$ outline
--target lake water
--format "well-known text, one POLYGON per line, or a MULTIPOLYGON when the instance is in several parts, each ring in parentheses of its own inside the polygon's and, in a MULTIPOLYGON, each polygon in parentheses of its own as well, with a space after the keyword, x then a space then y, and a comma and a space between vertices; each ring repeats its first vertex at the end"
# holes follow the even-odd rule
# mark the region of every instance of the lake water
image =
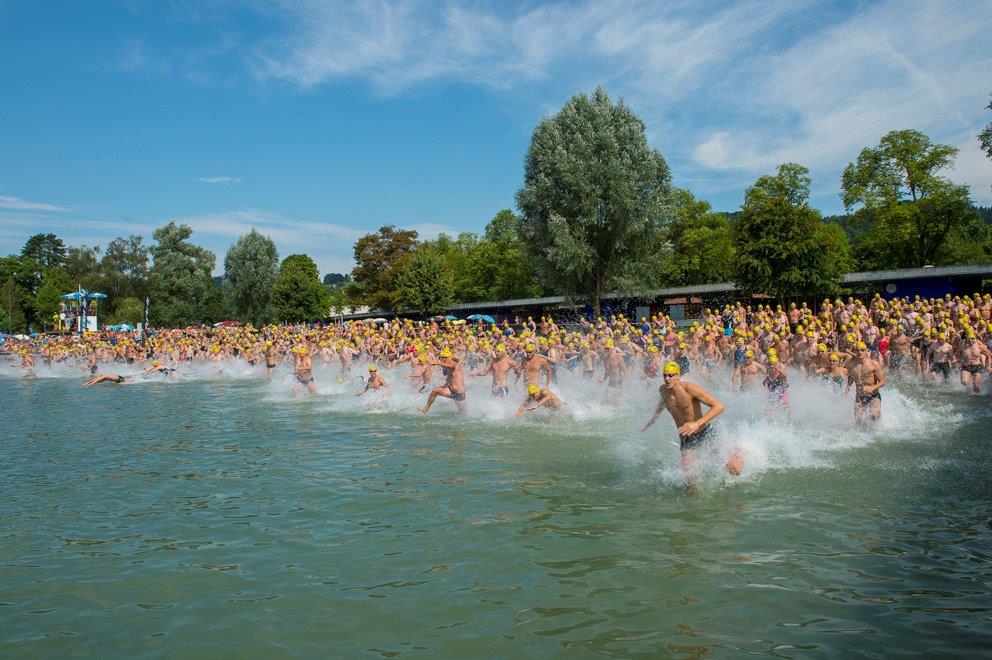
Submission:
POLYGON ((817 385, 794 384, 792 418, 767 420, 762 401, 714 388, 729 407, 719 426, 721 444, 741 443, 749 453, 744 476, 732 479, 721 469, 722 453, 703 455, 695 494, 685 488, 669 417, 641 435, 657 396, 640 386, 620 408, 603 407, 593 386, 568 381, 561 387, 571 411, 565 418, 513 418, 516 402, 493 403, 482 380, 473 381, 467 417, 458 417, 445 399, 426 417, 412 408, 422 398, 401 388, 379 401, 353 398, 355 387, 317 369, 321 398, 293 397, 288 379, 263 380, 247 372, 81 389, 82 376, 48 373, 28 382, 9 369, 0 374, 0 516, 0 656, 182 657, 381 656, 445 657, 722 656, 746 653, 788 656, 877 655, 897 653, 973 657, 992 650, 992 555, 989 398, 904 385, 883 390, 883 427, 867 434, 851 425, 851 400, 817 385))

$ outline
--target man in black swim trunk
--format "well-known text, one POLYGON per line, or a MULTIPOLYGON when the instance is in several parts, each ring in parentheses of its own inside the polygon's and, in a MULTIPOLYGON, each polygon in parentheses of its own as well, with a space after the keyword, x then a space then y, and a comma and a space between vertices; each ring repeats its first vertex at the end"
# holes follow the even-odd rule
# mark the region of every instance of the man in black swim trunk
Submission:
MULTIPOLYGON (((693 464, 698 448, 713 438, 714 432, 711 422, 725 410, 723 404, 697 384, 681 380, 681 370, 677 362, 671 361, 663 367, 664 384, 659 388, 660 398, 654 414, 641 431, 645 431, 652 426, 663 411, 668 410, 677 426, 683 469, 688 471, 693 464), (703 415, 701 405, 709 406, 709 410, 703 415)), ((739 475, 742 470, 743 450, 738 446, 728 455, 727 468, 732 475, 739 475)))

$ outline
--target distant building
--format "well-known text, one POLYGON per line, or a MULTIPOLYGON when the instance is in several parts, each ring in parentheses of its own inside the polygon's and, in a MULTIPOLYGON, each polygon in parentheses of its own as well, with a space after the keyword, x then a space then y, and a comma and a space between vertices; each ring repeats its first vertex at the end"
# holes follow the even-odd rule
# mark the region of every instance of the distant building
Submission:
MULTIPOLYGON (((844 275, 843 286, 848 292, 844 295, 873 296, 876 292, 886 298, 919 296, 927 298, 992 291, 992 264, 969 265, 858 272, 844 275)), ((742 301, 748 304, 769 304, 775 299, 763 294, 743 295, 733 282, 658 289, 637 295, 613 293, 604 296, 601 305, 603 316, 622 313, 632 319, 663 312, 677 321, 701 317, 704 308, 742 301)), ((568 316, 591 318, 592 310, 588 303, 563 296, 546 297, 456 304, 446 309, 446 313, 460 318, 477 313, 489 314, 499 321, 512 320, 517 316, 538 316, 549 313, 557 317, 565 312, 568 316)), ((411 316, 416 314, 396 314, 366 308, 336 318, 347 320, 378 317, 411 316)), ((808 295, 779 302, 805 302, 815 307, 823 299, 808 295)))

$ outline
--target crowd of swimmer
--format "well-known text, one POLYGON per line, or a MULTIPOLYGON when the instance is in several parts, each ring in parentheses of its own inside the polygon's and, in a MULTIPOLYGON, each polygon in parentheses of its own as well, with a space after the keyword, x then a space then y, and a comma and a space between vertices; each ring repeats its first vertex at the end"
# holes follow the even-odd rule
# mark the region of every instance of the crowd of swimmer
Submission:
MULTIPOLYGON (((956 377, 963 387, 982 394, 984 373, 992 364, 992 296, 985 294, 926 299, 918 298, 825 300, 816 312, 808 306, 732 305, 706 311, 702 318, 683 330, 664 313, 631 321, 622 315, 562 327, 550 316, 498 324, 397 320, 382 325, 358 321, 320 327, 284 326, 159 329, 141 339, 133 333, 102 332, 5 341, 0 351, 20 356, 22 373, 31 377, 36 359, 50 365, 73 365, 91 373, 85 385, 126 382, 140 375, 160 374, 168 379, 190 364, 243 362, 266 370, 270 378, 281 363, 291 361, 297 391, 318 395, 313 373, 314 360, 340 365, 341 379, 350 377, 355 362, 368 363, 359 396, 371 391, 387 392, 391 386, 381 372, 406 381, 426 397, 419 410, 427 414, 438 398, 449 399, 461 412, 467 408, 466 376, 491 379, 491 397, 508 397, 512 382, 522 389, 518 416, 542 408, 559 412, 568 405, 554 388, 559 370, 566 369, 602 386, 604 403, 613 404, 630 381, 659 381, 659 404, 645 429, 666 409, 674 418, 684 459, 710 436, 712 420, 723 412, 723 404, 697 383, 682 379, 690 373, 707 383, 728 377, 734 390, 765 389, 771 406, 789 407, 789 377, 823 380, 848 393, 854 387, 853 415, 857 424, 870 425, 881 416, 881 391, 890 376, 915 376, 945 382, 956 377)), ((727 468, 736 472, 733 454, 727 468)))

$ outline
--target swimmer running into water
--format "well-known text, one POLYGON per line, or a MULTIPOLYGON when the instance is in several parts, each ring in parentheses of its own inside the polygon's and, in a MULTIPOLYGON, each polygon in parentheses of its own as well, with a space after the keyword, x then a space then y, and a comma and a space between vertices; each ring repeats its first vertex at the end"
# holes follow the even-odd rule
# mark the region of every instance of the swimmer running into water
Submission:
POLYGON ((389 387, 388 382, 379 375, 377 365, 372 364, 368 366, 369 375, 364 389, 357 393, 356 396, 361 396, 370 390, 375 390, 388 389, 389 387))
POLYGON ((534 411, 542 407, 547 407, 553 411, 558 411, 564 408, 566 404, 563 400, 548 390, 540 388, 535 384, 530 384, 527 388, 527 397, 520 405, 516 413, 517 416, 521 416, 526 412, 534 411))
POLYGON ((460 362, 454 358, 451 349, 445 348, 439 354, 439 360, 429 360, 430 365, 442 367, 446 380, 445 384, 432 390, 424 407, 417 408, 420 412, 427 413, 438 396, 452 399, 456 404, 459 412, 466 412, 466 387, 460 362))
MULTIPOLYGON (((715 418, 724 412, 724 405, 712 395, 695 383, 681 381, 681 369, 675 361, 669 361, 663 369, 664 384, 659 388, 660 398, 654 414, 642 429, 642 433, 652 426, 663 411, 668 410, 677 426, 683 469, 687 472, 694 462, 699 448, 713 438, 714 429, 711 423, 715 418), (709 406, 709 410, 703 415, 701 405, 709 406)), ((728 456, 727 469, 729 473, 736 476, 742 473, 742 451, 738 448, 728 456)))

